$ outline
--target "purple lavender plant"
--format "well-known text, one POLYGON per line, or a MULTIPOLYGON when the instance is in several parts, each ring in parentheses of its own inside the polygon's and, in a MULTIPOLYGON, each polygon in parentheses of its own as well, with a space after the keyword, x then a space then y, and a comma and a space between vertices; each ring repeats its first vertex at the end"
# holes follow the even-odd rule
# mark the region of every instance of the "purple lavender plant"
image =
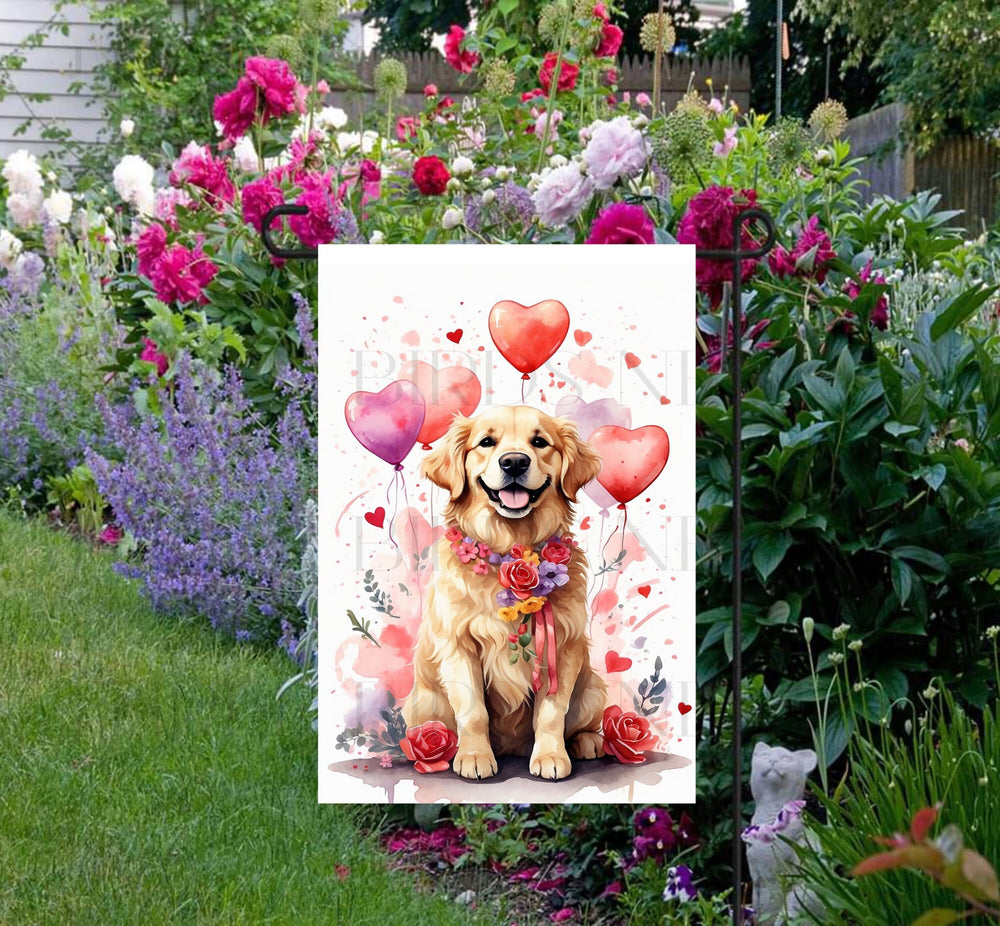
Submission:
POLYGON ((128 405, 114 407, 99 399, 108 437, 117 448, 117 459, 92 451, 86 456, 102 494, 111 504, 121 525, 139 541, 145 554, 140 565, 127 570, 142 580, 154 606, 171 613, 195 610, 207 616, 215 628, 243 637, 277 638, 282 619, 301 627, 298 535, 303 522, 305 503, 315 489, 316 441, 307 424, 300 400, 293 399, 272 431, 263 428, 244 395, 240 376, 231 368, 222 377, 182 356, 178 361, 173 394, 164 396, 162 416, 140 416, 128 405))

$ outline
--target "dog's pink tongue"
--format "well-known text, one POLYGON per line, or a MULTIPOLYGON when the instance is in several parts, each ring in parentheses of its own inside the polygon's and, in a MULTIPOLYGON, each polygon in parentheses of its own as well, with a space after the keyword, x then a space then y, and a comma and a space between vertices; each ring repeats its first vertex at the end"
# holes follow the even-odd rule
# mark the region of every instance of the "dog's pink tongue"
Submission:
POLYGON ((508 508, 514 510, 522 508, 527 504, 529 499, 528 492, 521 488, 506 488, 499 490, 499 496, 502 503, 508 508))

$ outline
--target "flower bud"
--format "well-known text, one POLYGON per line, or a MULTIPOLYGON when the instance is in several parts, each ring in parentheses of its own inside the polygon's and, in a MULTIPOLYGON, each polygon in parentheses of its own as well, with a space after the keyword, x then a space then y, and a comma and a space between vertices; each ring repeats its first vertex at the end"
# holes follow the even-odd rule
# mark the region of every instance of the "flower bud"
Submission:
POLYGON ((811 643, 814 632, 814 621, 811 617, 807 617, 802 620, 802 631, 807 644, 811 643))
POLYGON ((135 121, 129 118, 126 118, 120 121, 120 132, 123 138, 129 138, 133 134, 135 127, 135 121))
POLYGON ((491 189, 486 189, 482 195, 482 203, 485 207, 491 204, 496 200, 496 195, 495 191, 491 189))
POLYGON ((442 227, 447 230, 453 229, 465 223, 464 211, 454 206, 449 206, 445 211, 442 218, 442 227))
POLYGON ((474 170, 474 165, 472 160, 466 156, 460 155, 453 160, 451 167, 452 174, 457 177, 462 177, 471 175, 474 170))
POLYGON ((385 243, 385 235, 381 230, 375 229, 369 237, 369 244, 381 244, 385 243))

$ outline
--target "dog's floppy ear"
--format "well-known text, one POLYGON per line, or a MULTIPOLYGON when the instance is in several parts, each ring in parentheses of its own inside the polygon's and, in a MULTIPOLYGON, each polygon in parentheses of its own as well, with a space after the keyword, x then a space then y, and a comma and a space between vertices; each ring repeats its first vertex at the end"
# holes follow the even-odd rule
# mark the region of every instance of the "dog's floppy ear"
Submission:
POLYGON ((576 424, 567 418, 556 418, 555 422, 561 441, 563 458, 560 482, 561 491, 570 502, 575 502, 578 490, 596 477, 601 468, 601 460, 595 449, 588 443, 581 439, 576 424))
POLYGON ((422 474, 439 487, 449 490, 451 500, 456 500, 462 495, 466 487, 465 459, 467 442, 471 433, 472 419, 456 414, 440 445, 425 457, 421 466, 422 474))

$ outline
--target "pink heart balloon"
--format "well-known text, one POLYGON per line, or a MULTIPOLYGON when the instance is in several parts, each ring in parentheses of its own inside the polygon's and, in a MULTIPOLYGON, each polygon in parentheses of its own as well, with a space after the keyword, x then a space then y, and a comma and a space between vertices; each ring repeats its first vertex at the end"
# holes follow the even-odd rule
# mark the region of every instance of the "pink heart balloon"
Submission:
POLYGON ((410 381, 402 380, 391 383, 378 393, 359 391, 349 396, 345 404, 345 417, 349 428, 354 436, 365 448, 390 464, 399 466, 414 445, 423 423, 425 415, 425 402, 418 387, 410 381))
POLYGON ((458 365, 439 369, 424 361, 409 361, 400 368, 400 377, 415 384, 423 395, 426 407, 424 423, 416 438, 428 449, 431 443, 446 433, 456 413, 468 416, 475 411, 481 399, 482 389, 480 381, 473 370, 458 365))
POLYGON ((525 378, 555 354, 565 338, 570 324, 569 314, 564 304, 557 300, 548 299, 527 307, 513 300, 503 300, 494 305, 489 315, 488 324, 491 337, 500 352, 525 378))
POLYGON ((649 425, 633 430, 614 425, 599 427, 588 439, 602 457, 602 468, 597 478, 614 499, 623 504, 633 499, 646 489, 658 476, 665 466, 669 456, 669 437, 664 429, 655 425, 649 425))
MULTIPOLYGON (((576 422, 581 435, 586 441, 598 427, 612 424, 627 428, 631 425, 631 410, 610 397, 588 403, 578 396, 570 395, 560 399, 556 407, 556 414, 569 417, 576 422)), ((595 480, 585 485, 584 489, 606 516, 606 510, 614 505, 616 501, 599 482, 595 480)))

